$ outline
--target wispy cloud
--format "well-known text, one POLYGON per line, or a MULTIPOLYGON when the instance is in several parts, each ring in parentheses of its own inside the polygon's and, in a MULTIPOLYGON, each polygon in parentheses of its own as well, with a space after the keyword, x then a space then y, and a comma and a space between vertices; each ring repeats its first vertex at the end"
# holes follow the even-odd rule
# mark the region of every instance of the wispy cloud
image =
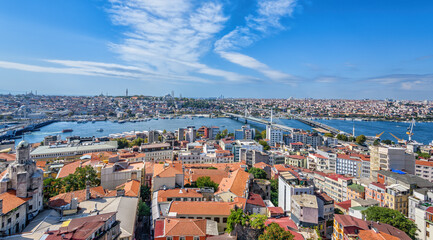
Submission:
POLYGON ((248 46, 274 32, 285 29, 281 22, 282 18, 291 16, 296 5, 297 0, 259 0, 257 6, 256 12, 245 17, 245 24, 236 28, 214 43, 215 51, 223 58, 231 62, 247 68, 253 69, 261 73, 271 79, 279 82, 296 83, 297 78, 288 74, 272 69, 265 64, 249 56, 235 52, 235 51, 248 46))
POLYGON ((122 26, 122 39, 117 42, 110 43, 108 47, 120 57, 124 64, 119 64, 87 61, 55 60, 51 59, 45 60, 39 65, 2 61, 0 67, 25 71, 96 76, 128 78, 150 81, 155 80, 173 82, 219 82, 223 80, 229 82, 249 82, 264 81, 259 78, 212 67, 202 62, 202 58, 213 49, 223 58, 241 66, 257 70, 267 78, 278 82, 293 83, 297 81, 296 77, 273 69, 267 65, 249 56, 235 52, 236 49, 246 47, 272 33, 284 29, 281 19, 292 15, 296 0, 258 0, 256 12, 246 16, 244 24, 222 37, 217 37, 226 26, 227 22, 230 18, 229 14, 224 12, 225 1, 161 0, 109 0, 110 4, 105 10, 114 25, 122 26))
POLYGON ((334 83, 340 80, 340 78, 332 76, 322 76, 317 78, 316 77, 315 82, 322 83, 334 83))
POLYGON ((433 89, 433 74, 396 74, 392 75, 387 75, 368 79, 369 82, 380 83, 378 84, 386 85, 392 88, 398 88, 402 90, 429 90, 429 91, 433 89))

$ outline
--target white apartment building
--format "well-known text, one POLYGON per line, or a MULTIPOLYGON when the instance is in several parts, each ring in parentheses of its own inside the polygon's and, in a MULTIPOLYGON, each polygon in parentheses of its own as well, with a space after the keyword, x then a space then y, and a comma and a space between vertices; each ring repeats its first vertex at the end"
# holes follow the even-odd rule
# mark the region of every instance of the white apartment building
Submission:
POLYGON ((283 172, 279 174, 278 183, 278 189, 279 187, 278 196, 278 206, 282 208, 286 212, 291 211, 292 207, 292 196, 296 195, 307 194, 314 194, 314 186, 300 185, 299 179, 290 172, 283 172))
POLYGON ((338 154, 337 157, 336 172, 337 174, 350 175, 356 177, 360 177, 361 175, 361 171, 362 165, 361 160, 352 158, 351 159, 350 155, 342 154, 338 154))
POLYGON ((427 180, 433 182, 433 161, 431 161, 417 160, 415 164, 415 175, 422 178, 427 180))
POLYGON ((271 146, 275 146, 276 143, 282 143, 283 141, 283 131, 278 129, 275 129, 271 126, 273 125, 267 125, 266 128, 266 137, 269 141, 269 145, 271 146))
POLYGON ((336 172, 336 162, 337 154, 333 152, 329 149, 319 149, 319 147, 316 151, 316 153, 327 158, 327 168, 329 171, 336 172))

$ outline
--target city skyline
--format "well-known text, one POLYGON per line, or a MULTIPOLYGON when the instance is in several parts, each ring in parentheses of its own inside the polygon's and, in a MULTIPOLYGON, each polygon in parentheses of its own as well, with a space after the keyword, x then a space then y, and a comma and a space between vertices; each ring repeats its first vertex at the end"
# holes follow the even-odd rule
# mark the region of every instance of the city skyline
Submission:
POLYGON ((37 90, 39 94, 60 95, 94 95, 102 93, 112 95, 124 95, 125 89, 129 88, 129 95, 164 95, 173 91, 187 97, 203 97, 210 96, 272 98, 310 98, 383 99, 387 98, 423 100, 432 98, 429 93, 433 88, 433 74, 431 70, 433 62, 433 37, 429 27, 433 22, 433 3, 426 1, 409 2, 405 1, 306 1, 284 0, 232 1, 186 1, 180 0, 168 3, 160 1, 79 1, 69 2, 47 1, 43 3, 23 0, 0 3, 0 31, 6 33, 0 40, 0 77, 2 81, 0 92, 17 94, 37 90))

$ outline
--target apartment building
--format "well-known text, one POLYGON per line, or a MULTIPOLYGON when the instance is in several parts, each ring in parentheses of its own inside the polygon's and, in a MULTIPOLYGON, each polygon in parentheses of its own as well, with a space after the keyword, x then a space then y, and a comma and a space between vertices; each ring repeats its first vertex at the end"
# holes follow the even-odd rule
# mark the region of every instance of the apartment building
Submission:
POLYGON ((310 186, 307 185, 305 179, 301 178, 295 174, 292 170, 291 172, 280 172, 278 179, 278 206, 282 208, 283 210, 287 212, 291 211, 292 207, 292 197, 297 195, 304 194, 314 194, 314 186, 310 185, 310 186))
POLYGON ((104 189, 108 189, 113 190, 118 186, 125 183, 130 180, 137 180, 141 183, 145 182, 145 162, 132 162, 132 163, 120 161, 115 163, 105 165, 101 170, 101 185, 104 189))
POLYGON ((299 195, 295 195, 292 197, 291 212, 291 218, 298 226, 307 227, 312 227, 318 225, 319 213, 319 208, 317 202, 317 196, 310 194, 303 194, 299 195))
POLYGON ((312 154, 310 153, 307 158, 307 168, 311 170, 322 171, 328 170, 328 158, 323 156, 319 154, 312 154))
POLYGON ((140 151, 144 153, 145 153, 145 161, 148 162, 150 161, 155 162, 163 161, 168 160, 173 160, 173 151, 171 145, 168 143, 156 143, 152 144, 144 144, 140 146, 140 151))
POLYGON ((240 156, 239 160, 242 161, 246 162, 247 165, 251 166, 261 162, 263 162, 267 164, 269 164, 269 156, 268 154, 261 151, 253 150, 249 150, 242 148, 240 150, 240 156))
POLYGON ((422 178, 427 180, 433 182, 433 161, 417 160, 415 163, 415 175, 422 178))
POLYGON ((331 172, 336 172, 337 154, 333 152, 335 150, 330 148, 321 146, 317 148, 316 153, 327 158, 328 170, 333 171, 331 172))
POLYGON ((315 172, 314 177, 314 183, 317 188, 325 192, 329 196, 336 201, 341 202, 347 200, 348 195, 347 194, 347 188, 352 182, 352 177, 346 177, 342 175, 338 174, 327 174, 319 172, 315 172))
POLYGON ((406 153, 405 149, 400 147, 380 146, 370 146, 370 176, 373 180, 376 176, 375 175, 377 171, 382 170, 400 170, 411 174, 415 174, 415 157, 413 153, 406 153))
POLYGON ((364 199, 365 197, 365 190, 364 186, 358 184, 352 183, 354 184, 350 184, 347 188, 347 200, 358 199, 364 199))
POLYGON ((337 174, 350 175, 355 177, 359 177, 361 176, 362 164, 361 160, 352 158, 351 159, 350 155, 342 154, 337 154, 336 168, 336 172, 337 174))
POLYGON ((177 163, 170 164, 166 163, 164 164, 154 164, 154 171, 152 179, 152 187, 153 191, 157 191, 161 189, 173 189, 179 187, 184 187, 184 174, 182 164, 177 163))
POLYGON ((417 226, 417 239, 422 240, 431 240, 433 236, 432 237, 433 231, 433 206, 432 208, 431 203, 429 204, 420 204, 415 208, 414 221, 417 226))
POLYGON ((397 210, 406 216, 408 215, 408 198, 410 194, 410 189, 402 185, 398 184, 394 184, 386 187, 386 191, 384 195, 385 199, 385 206, 391 209, 397 210))
POLYGON ((305 156, 299 155, 286 155, 285 158, 285 164, 296 167, 303 168, 307 168, 307 159, 305 156))
POLYGON ((382 223, 370 221, 365 221, 352 216, 347 215, 343 215, 335 214, 334 220, 332 240, 350 240, 361 239, 365 240, 376 239, 390 239, 411 240, 411 238, 404 232, 390 225, 382 223), (372 234, 379 234, 378 238, 372 238, 372 234), (363 231, 373 231, 368 235, 363 231))
POLYGON ((384 207, 385 205, 385 197, 386 187, 384 184, 376 182, 377 183, 370 183, 365 189, 365 199, 371 199, 375 200, 379 202, 381 207, 384 207))
POLYGON ((269 125, 266 126, 266 137, 269 141, 269 145, 271 146, 275 146, 276 143, 283 143, 283 134, 284 132, 282 130, 274 128, 273 126, 269 124, 269 125))

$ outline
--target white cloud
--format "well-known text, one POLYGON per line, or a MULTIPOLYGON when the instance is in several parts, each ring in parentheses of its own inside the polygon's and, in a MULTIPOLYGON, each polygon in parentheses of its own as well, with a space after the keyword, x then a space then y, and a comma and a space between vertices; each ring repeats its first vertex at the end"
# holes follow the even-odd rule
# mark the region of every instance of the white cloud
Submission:
POLYGON ((233 30, 214 43, 215 52, 219 54, 223 58, 235 64, 258 71, 267 77, 275 81, 292 83, 296 82, 298 78, 282 72, 273 69, 250 56, 234 52, 232 52, 248 46, 259 40, 274 30, 280 30, 285 28, 281 24, 281 19, 285 17, 291 16, 296 5, 297 0, 258 0, 258 8, 255 14, 248 15, 245 19, 245 26, 238 26, 233 30))
POLYGON ((394 88, 399 88, 402 90, 433 90, 433 74, 395 74, 393 75, 389 75, 371 78, 367 81, 377 83, 384 85, 394 88))
POLYGON ((228 52, 220 51, 219 53, 221 57, 231 62, 247 68, 254 69, 260 72, 269 78, 275 80, 279 82, 288 83, 295 83, 298 79, 291 75, 271 69, 270 67, 249 56, 235 52, 228 52))

